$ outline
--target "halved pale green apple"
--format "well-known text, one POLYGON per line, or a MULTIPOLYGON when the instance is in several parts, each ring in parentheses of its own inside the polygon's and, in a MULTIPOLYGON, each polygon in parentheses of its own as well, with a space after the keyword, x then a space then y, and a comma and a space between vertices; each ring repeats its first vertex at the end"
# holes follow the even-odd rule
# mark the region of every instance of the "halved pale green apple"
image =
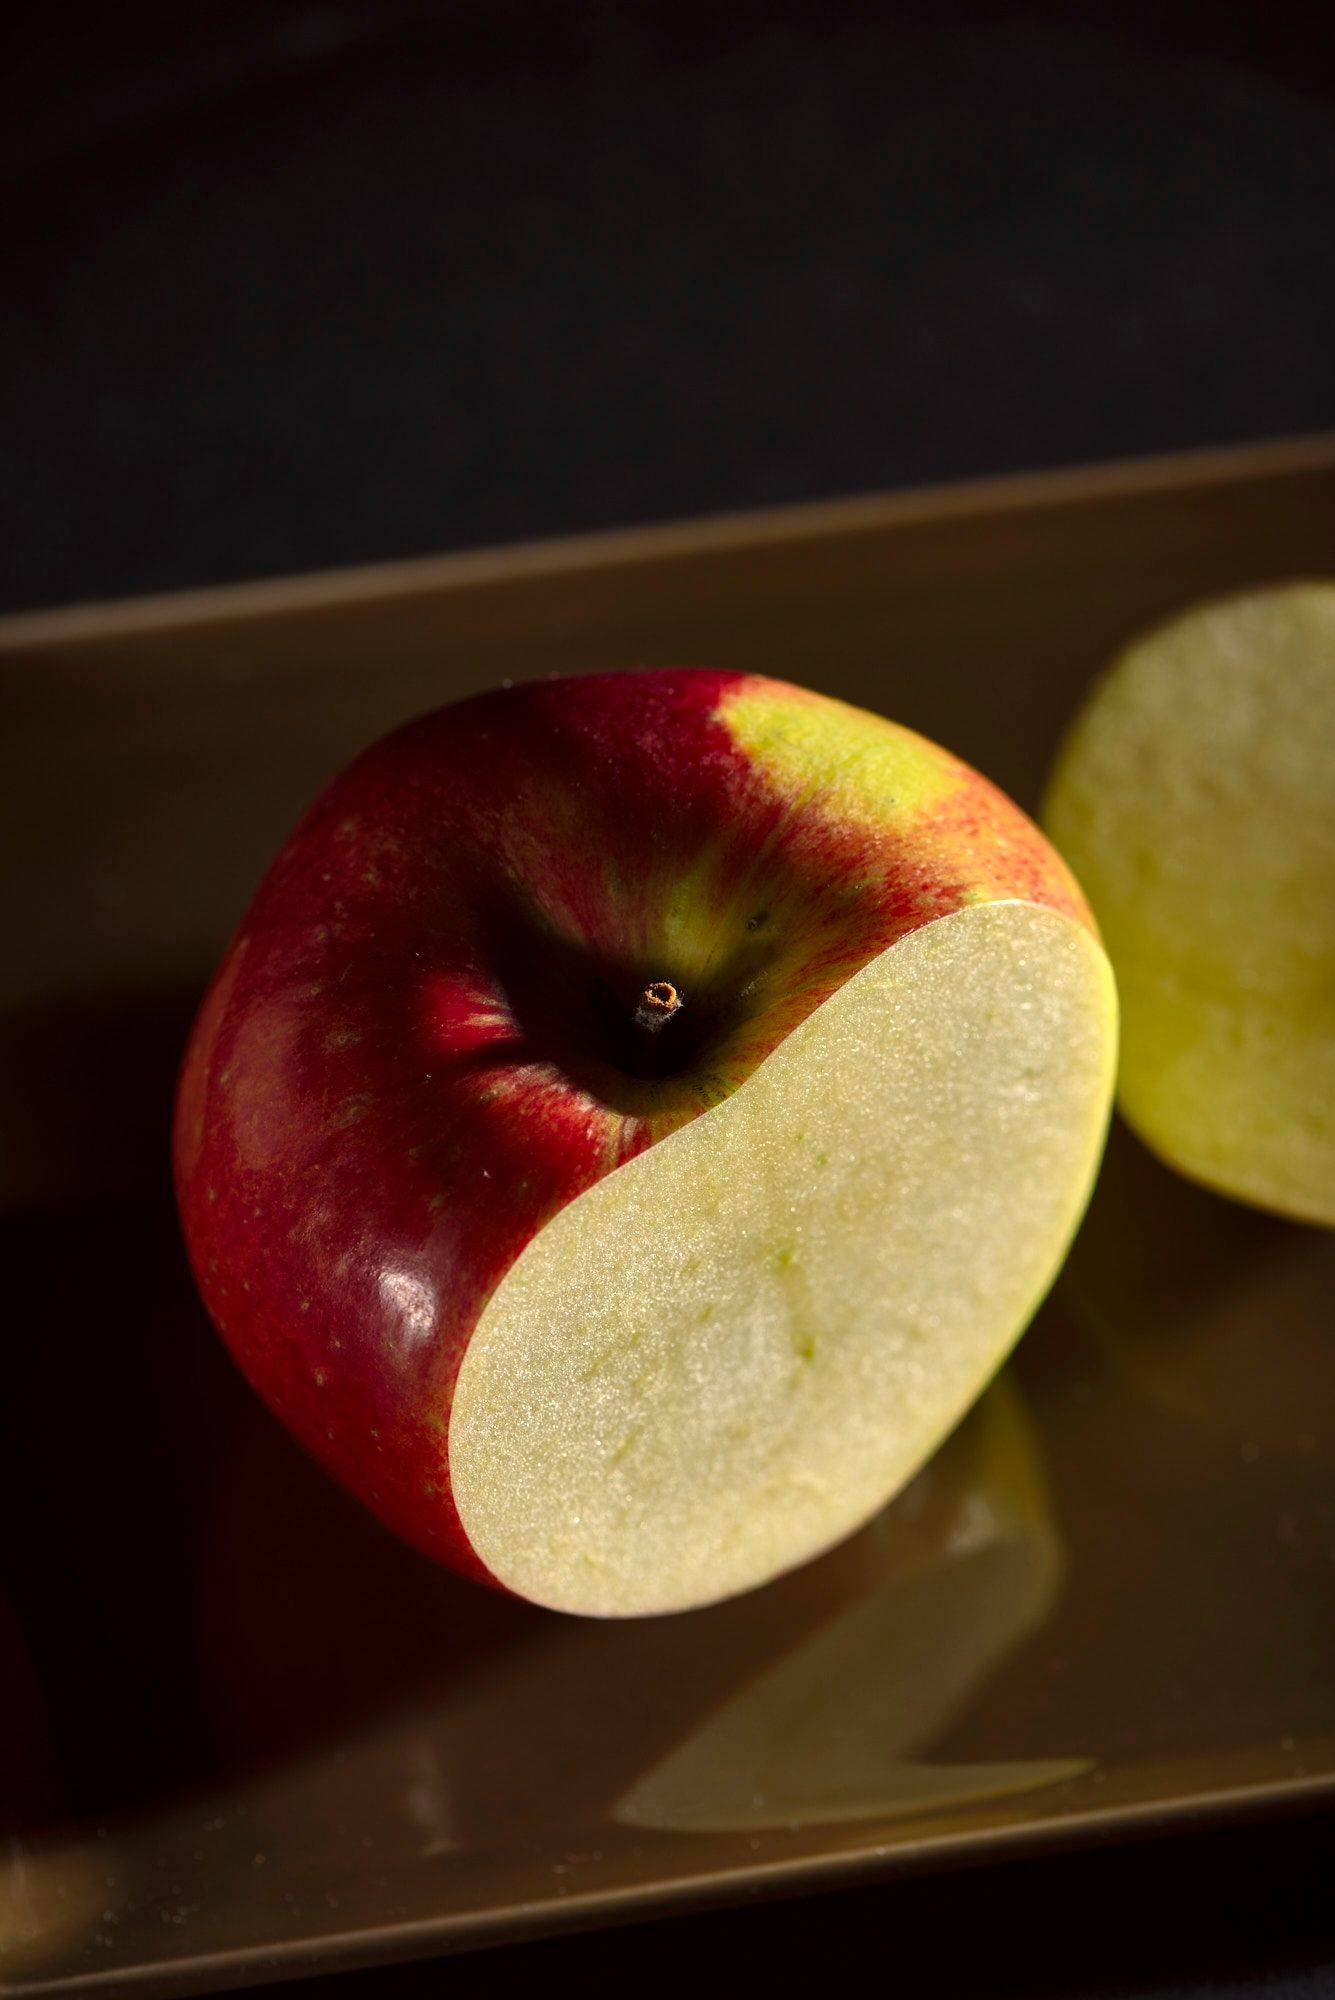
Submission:
POLYGON ((1049 790, 1044 821, 1089 896, 1117 974, 1124 1016, 1118 1099, 1130 1124, 1169 1165, 1225 1193, 1293 1217, 1335 1225, 1335 584, 1306 582, 1229 600, 1190 613, 1131 647, 1097 688, 1067 741, 1049 790))

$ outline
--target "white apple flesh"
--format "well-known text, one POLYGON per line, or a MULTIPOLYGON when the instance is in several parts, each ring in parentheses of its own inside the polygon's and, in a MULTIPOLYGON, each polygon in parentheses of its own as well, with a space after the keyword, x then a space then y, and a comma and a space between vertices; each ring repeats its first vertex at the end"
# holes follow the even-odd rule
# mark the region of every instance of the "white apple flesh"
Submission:
POLYGON ((1084 1206, 1101 1149, 1112 1082, 1108 964, 1090 933, 1053 912, 1018 902, 970 907, 906 936, 841 987, 728 1098, 579 1196, 527 1245, 484 1309, 460 1372, 450 1433, 456 1503, 471 1542, 496 1577, 524 1596, 571 1611, 620 1614, 670 1611, 727 1596, 813 1555, 854 1530, 918 1469, 997 1369, 1049 1286, 1084 1206))

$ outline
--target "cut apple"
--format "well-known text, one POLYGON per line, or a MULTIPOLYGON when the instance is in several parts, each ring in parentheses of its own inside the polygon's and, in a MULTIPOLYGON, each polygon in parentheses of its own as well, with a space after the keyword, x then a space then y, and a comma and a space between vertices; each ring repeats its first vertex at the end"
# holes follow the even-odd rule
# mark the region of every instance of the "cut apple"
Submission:
POLYGON ((1005 795, 947 752, 889 721, 756 675, 654 669, 514 687, 431 714, 369 749, 317 802, 269 871, 203 1003, 182 1071, 175 1133, 178 1196, 194 1269, 208 1307, 255 1386, 307 1447, 415 1546, 471 1575, 563 1610, 631 1615, 706 1604, 795 1566, 846 1534, 896 1492, 986 1383, 1052 1278, 1087 1197, 1110 1102, 1116 1018, 1111 975, 1080 891, 1056 852, 1005 795))
POLYGON ((1193 611, 1131 647, 1097 689, 1067 742, 1047 798, 1045 822, 1089 896, 1118 976, 1124 1026, 1118 1095, 1128 1122, 1163 1159, 1187 1175, 1235 1197, 1300 1219, 1335 1224, 1335 584, 1311 583, 1275 589, 1193 611))
POLYGON ((1049 1285, 1084 1206, 1102 1142, 1111 1078, 1112 985, 1104 956, 1088 931, 1054 912, 1018 902, 972 906, 909 934, 854 976, 784 1041, 726 1100, 581 1194, 530 1241, 485 1307, 459 1373, 448 1444, 455 1501, 471 1544, 497 1579, 531 1599, 566 1610, 606 1614, 662 1612, 711 1601, 761 1582, 849 1534, 919 1467, 1002 1361, 1049 1285))

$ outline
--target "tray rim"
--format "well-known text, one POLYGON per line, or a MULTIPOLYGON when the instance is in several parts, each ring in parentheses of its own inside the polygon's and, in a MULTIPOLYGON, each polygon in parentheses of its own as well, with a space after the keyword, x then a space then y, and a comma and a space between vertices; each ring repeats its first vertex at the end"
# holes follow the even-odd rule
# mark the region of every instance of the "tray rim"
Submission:
POLYGON ((237 1989, 264 1981, 359 1972, 473 1951, 792 1897, 804 1897, 922 1875, 1033 1860, 1050 1853, 1088 1852, 1100 1847, 1316 1813, 1335 1802, 1334 1769, 1321 1774, 1195 1790, 1165 1800, 1133 1801, 1015 1824, 1001 1824, 853 1850, 683 1875, 561 1897, 549 1896, 477 1913, 445 1914, 153 1962, 149 1965, 8 1983, 0 1972, 0 1993, 8 2000, 53 2000, 64 1994, 152 1993, 158 1999, 214 1992, 220 1976, 237 1989))
POLYGON ((874 534, 917 523, 1089 504, 1195 486, 1223 486, 1311 472, 1335 471, 1335 430, 941 482, 779 506, 723 511, 632 525, 158 592, 0 613, 0 655, 217 623, 241 622, 536 578, 596 567, 623 567, 817 539, 874 534))

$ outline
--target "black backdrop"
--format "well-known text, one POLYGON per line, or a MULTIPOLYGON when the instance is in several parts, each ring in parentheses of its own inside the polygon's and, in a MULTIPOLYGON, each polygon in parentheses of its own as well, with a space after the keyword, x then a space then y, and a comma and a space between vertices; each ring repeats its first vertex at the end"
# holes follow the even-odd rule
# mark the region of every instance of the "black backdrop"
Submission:
MULTIPOLYGON (((1328 8, 1089 1, 1081 9, 909 0, 895 7, 483 0, 255 0, 168 9, 49 2, 11 16, 0 74, 0 435, 0 603, 29 606, 845 491, 1335 425, 1335 106, 1328 8)), ((1335 1995, 1329 1822, 1320 1819, 504 1951, 449 1968, 329 1982, 329 1994, 499 1990, 515 1978, 622 1981, 655 1993, 693 1981, 876 1979, 916 1996, 1335 1995)))
POLYGON ((909 0, 896 5, 607 0, 229 0, 172 8, 52 1, 22 6, 0 69, 4 255, 0 262, 1 604, 26 606, 736 506, 1326 426, 1335 421, 1335 152, 1329 8, 1100 0, 1065 8, 909 0))

